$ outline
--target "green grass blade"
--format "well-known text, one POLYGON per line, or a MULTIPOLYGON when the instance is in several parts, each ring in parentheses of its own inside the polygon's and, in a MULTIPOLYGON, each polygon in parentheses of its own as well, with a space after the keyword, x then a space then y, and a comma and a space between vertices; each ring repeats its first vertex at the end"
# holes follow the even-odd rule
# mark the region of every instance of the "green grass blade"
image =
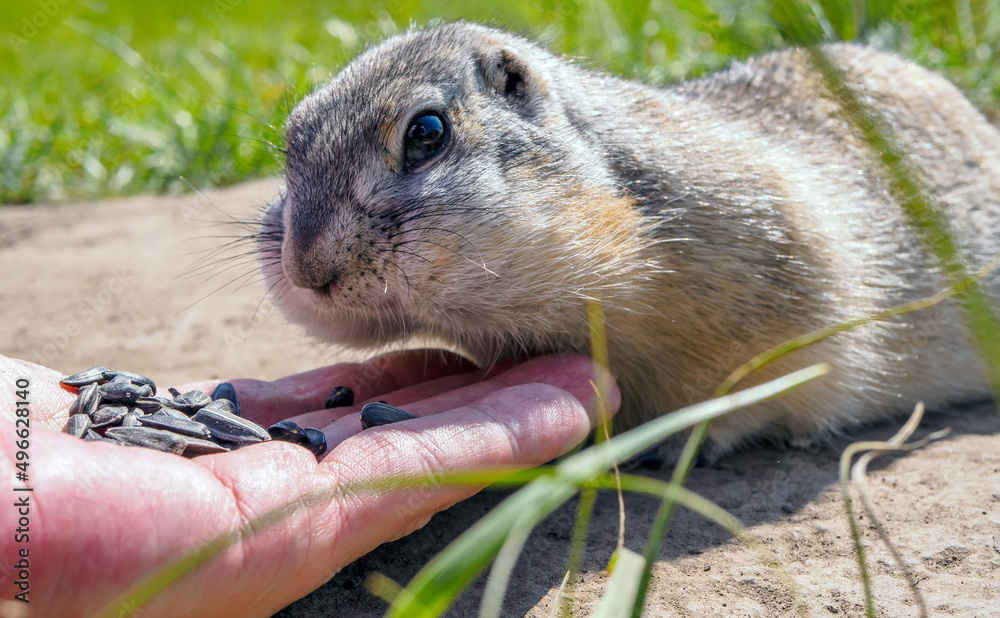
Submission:
POLYGON ((502 547, 507 536, 511 534, 516 524, 527 525, 520 515, 530 510, 543 518, 577 492, 576 487, 549 477, 533 482, 503 502, 470 528, 427 564, 398 596, 389 609, 387 616, 414 618, 437 616, 444 612, 458 594, 475 576, 479 574, 502 547))
POLYGON ((576 577, 581 567, 586 546, 587 535, 595 501, 598 493, 591 489, 586 489, 581 492, 577 507, 566 570, 567 577, 564 592, 561 596, 562 612, 565 617, 572 614, 571 607, 572 592, 576 577))
MULTIPOLYGON (((947 220, 917 178, 907 155, 893 135, 891 126, 873 109, 864 104, 849 85, 841 71, 821 48, 809 48, 811 61, 822 77, 826 86, 850 122, 888 173, 890 192, 901 207, 912 229, 916 230, 928 250, 936 259, 952 283, 969 279, 962 250, 950 231, 947 220)), ((1000 324, 983 289, 974 282, 958 295, 965 319, 987 371, 989 380, 995 396, 1000 401, 1000 324)))
POLYGON ((634 603, 646 560, 638 554, 626 548, 617 550, 613 570, 606 586, 604 595, 600 604, 593 614, 591 618, 624 618, 630 615, 630 608, 634 603))
POLYGON ((496 618, 500 616, 503 602, 514 567, 536 521, 545 517, 540 515, 536 504, 536 508, 531 508, 518 514, 517 518, 513 523, 510 533, 504 541, 493 564, 480 605, 480 618, 496 618))
POLYGON ((619 435, 606 442, 587 450, 557 465, 557 475, 570 479, 584 479, 600 474, 615 464, 628 460, 676 433, 703 421, 718 417, 735 409, 762 402, 828 373, 830 369, 828 365, 820 364, 806 368, 757 386, 723 397, 696 404, 660 417, 619 435))
MULTIPOLYGON (((672 497, 666 497, 661 504, 651 526, 644 554, 644 567, 633 603, 631 614, 634 618, 640 618, 642 613, 651 578, 652 567, 659 558, 662 544, 670 525, 677 503, 672 497)), ((679 488, 683 487, 695 462, 698 453, 707 435, 711 420, 705 420, 696 425, 685 444, 683 451, 673 471, 670 482, 672 486, 679 488)))
MULTIPOLYGON (((594 433, 595 445, 600 444, 610 439, 612 430, 612 420, 606 411, 604 403, 610 397, 612 374, 607 370, 608 359, 605 322, 602 301, 598 298, 587 300, 588 321, 590 329, 591 355, 596 366, 604 369, 595 373, 595 379, 592 383, 595 392, 599 416, 603 421, 594 433)), ((587 536, 597 492, 588 488, 581 493, 577 506, 566 569, 565 581, 561 589, 558 601, 563 615, 567 617, 572 615, 573 590, 578 572, 581 567, 586 546, 587 536)))

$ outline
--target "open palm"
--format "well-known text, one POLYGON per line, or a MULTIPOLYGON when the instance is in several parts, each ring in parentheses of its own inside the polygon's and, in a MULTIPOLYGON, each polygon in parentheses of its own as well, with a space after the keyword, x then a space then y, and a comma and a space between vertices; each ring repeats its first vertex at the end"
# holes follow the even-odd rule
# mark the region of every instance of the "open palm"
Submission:
MULTIPOLYGON (((30 610, 34 615, 90 615, 108 606, 127 588, 164 565, 217 538, 316 491, 328 491, 329 500, 292 510, 275 525, 241 538, 216 558, 182 578, 145 608, 152 615, 267 615, 323 584, 341 568, 382 543, 404 536, 425 524, 433 514, 476 492, 478 488, 446 488, 359 492, 344 490, 390 476, 504 465, 531 466, 547 462, 581 442, 595 422, 592 360, 577 356, 549 356, 481 372, 451 354, 435 351, 411 351, 382 356, 362 364, 341 364, 270 382, 233 379, 245 416, 265 425, 290 418, 300 425, 323 428, 330 449, 319 463, 307 449, 275 440, 228 453, 188 459, 155 451, 79 440, 61 432, 73 395, 58 387, 58 372, 0 356, 0 488, 10 497, 15 476, 15 380, 30 380, 30 542, 15 546, 12 533, 0 540, 4 556, 16 557, 19 547, 30 548, 30 610), (371 400, 384 400, 421 417, 361 432, 359 405, 371 400), (323 411, 324 397, 338 384, 353 387, 358 405, 323 411)), ((8 600, 18 593, 12 559, 0 571, 0 598, 8 600)), ((18 526, 17 509, 0 508, 0 528, 9 532, 18 526)), ((217 381, 184 386, 211 392, 217 381)), ((617 410, 617 390, 605 406, 617 410)))

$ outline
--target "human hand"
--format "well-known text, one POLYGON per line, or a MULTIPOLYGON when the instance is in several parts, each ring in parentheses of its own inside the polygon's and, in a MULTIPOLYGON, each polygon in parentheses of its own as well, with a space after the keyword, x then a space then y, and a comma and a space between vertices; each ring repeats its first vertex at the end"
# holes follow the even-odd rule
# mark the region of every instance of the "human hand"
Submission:
MULTIPOLYGON (((435 513, 475 493, 479 488, 450 487, 356 493, 342 490, 393 476, 497 466, 533 466, 549 461, 579 443, 595 423, 594 362, 579 356, 550 356, 476 372, 454 356, 441 352, 413 351, 382 356, 362 364, 341 364, 271 382, 233 379, 245 416, 265 425, 284 419, 323 429, 330 449, 320 462, 306 449, 276 440, 232 452, 189 459, 145 449, 82 441, 60 432, 74 396, 58 387, 58 372, 0 356, 0 487, 14 483, 14 382, 21 376, 31 381, 30 492, 5 492, 30 495, 30 542, 16 546, 8 533, 0 544, 7 567, 14 565, 19 547, 29 547, 31 614, 69 616, 95 614, 142 578, 208 542, 314 492, 328 490, 330 500, 294 511, 272 526, 243 537, 203 567, 183 577, 152 601, 143 615, 268 615, 321 585, 343 567, 379 545, 419 529, 435 513), (402 407, 421 418, 362 431, 357 413, 362 403, 377 398, 402 407), (358 406, 321 411, 326 394, 337 384, 353 387, 358 406)), ((0 570, 0 599, 10 600, 18 593, 11 568, 0 570)), ((18 526, 17 509, 0 507, 0 527, 7 532, 18 526)), ((618 408, 618 392, 614 389, 605 405, 611 413, 618 408)), ((211 392, 217 381, 186 386, 211 392)))

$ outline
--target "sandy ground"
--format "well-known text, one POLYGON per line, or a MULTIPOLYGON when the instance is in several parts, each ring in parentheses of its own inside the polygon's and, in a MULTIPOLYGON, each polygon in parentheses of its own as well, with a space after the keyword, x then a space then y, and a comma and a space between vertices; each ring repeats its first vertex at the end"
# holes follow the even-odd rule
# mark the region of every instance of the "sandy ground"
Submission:
MULTIPOLYGON (((202 250, 220 246, 227 236, 246 232, 235 225, 212 225, 228 217, 248 219, 274 194, 276 183, 267 180, 210 193, 207 200, 195 196, 147 197, 87 204, 0 208, 0 262, 4 271, 0 295, 0 352, 72 372, 99 363, 145 373, 164 385, 214 377, 275 378, 337 361, 343 354, 311 343, 271 309, 260 283, 238 278, 253 271, 252 262, 229 263, 185 279, 183 272, 206 261, 202 250)), ((931 615, 1000 616, 1000 422, 992 405, 980 405, 929 416, 917 435, 950 425, 951 436, 905 457, 886 457, 872 465, 871 480, 875 500, 900 551, 915 573, 931 615)), ((761 449, 741 453, 694 472, 688 487, 724 506, 747 525, 765 553, 781 562, 813 616, 863 616, 862 593, 836 482, 838 453, 849 439, 811 450, 761 449)), ((739 544, 724 531, 688 512, 682 512, 664 546, 664 559, 656 565, 648 616, 795 616, 792 594, 755 552, 739 544)), ((280 616, 381 615, 387 605, 367 592, 362 582, 373 570, 405 583, 438 551, 508 494, 488 490, 434 518, 423 530, 380 548, 340 572, 327 585, 281 612, 280 616)), ((574 504, 570 502, 542 524, 527 543, 506 600, 504 615, 550 616, 567 554, 574 504)), ((582 578, 574 594, 579 615, 588 615, 598 604, 606 578, 602 570, 617 541, 617 499, 607 494, 597 501, 582 578)), ((906 583, 864 520, 880 616, 918 616, 906 583)), ((640 551, 657 506, 652 500, 626 496, 626 545, 640 551)), ((482 580, 460 599, 451 615, 475 615, 482 588, 482 580)), ((853 434, 850 439, 888 438, 895 428, 886 424, 853 434)))

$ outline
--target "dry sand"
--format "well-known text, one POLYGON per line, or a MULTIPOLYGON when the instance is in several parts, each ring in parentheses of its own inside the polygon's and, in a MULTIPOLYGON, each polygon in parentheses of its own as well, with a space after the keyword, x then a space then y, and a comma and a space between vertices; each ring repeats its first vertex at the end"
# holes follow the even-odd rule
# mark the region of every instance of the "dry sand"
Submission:
MULTIPOLYGON (((215 377, 275 378, 344 359, 338 351, 312 344, 271 309, 259 281, 212 290, 254 269, 252 262, 224 265, 189 279, 181 273, 205 258, 192 252, 221 245, 226 239, 205 237, 246 233, 233 225, 212 226, 228 216, 247 219, 276 192, 276 182, 265 180, 209 193, 210 202, 196 196, 148 197, 84 204, 0 208, 0 256, 5 282, 0 291, 0 352, 54 367, 68 373, 99 363, 145 373, 164 385, 215 377)), ((910 455, 877 460, 870 473, 874 498, 901 553, 915 573, 932 615, 1000 616, 1000 422, 992 405, 979 405, 928 416, 917 437, 944 426, 953 428, 951 436, 910 455)), ((813 616, 863 616, 861 587, 836 482, 838 455, 847 439, 813 450, 762 448, 730 456, 715 467, 696 469, 688 486, 742 519, 767 555, 781 562, 813 616)), ((663 549, 664 558, 655 566, 648 616, 795 616, 790 592, 759 555, 693 514, 682 510, 663 549)), ((327 585, 281 612, 280 616, 379 616, 387 606, 364 589, 363 581, 373 570, 405 583, 438 551, 508 494, 487 491, 436 516, 428 526, 404 539, 383 546, 340 572, 327 585)), ((527 544, 506 599, 504 615, 550 616, 567 554, 574 506, 571 502, 539 526, 527 544)), ((588 615, 599 601, 606 577, 602 570, 616 543, 618 515, 614 495, 598 499, 581 582, 574 593, 579 615, 588 615)), ((864 529, 880 616, 918 616, 904 580, 864 518, 864 529)), ((640 552, 657 505, 653 500, 626 496, 626 545, 640 552)), ((482 580, 455 605, 454 616, 476 615, 482 580)), ((849 439, 889 438, 897 427, 889 424, 854 433, 849 439)))

